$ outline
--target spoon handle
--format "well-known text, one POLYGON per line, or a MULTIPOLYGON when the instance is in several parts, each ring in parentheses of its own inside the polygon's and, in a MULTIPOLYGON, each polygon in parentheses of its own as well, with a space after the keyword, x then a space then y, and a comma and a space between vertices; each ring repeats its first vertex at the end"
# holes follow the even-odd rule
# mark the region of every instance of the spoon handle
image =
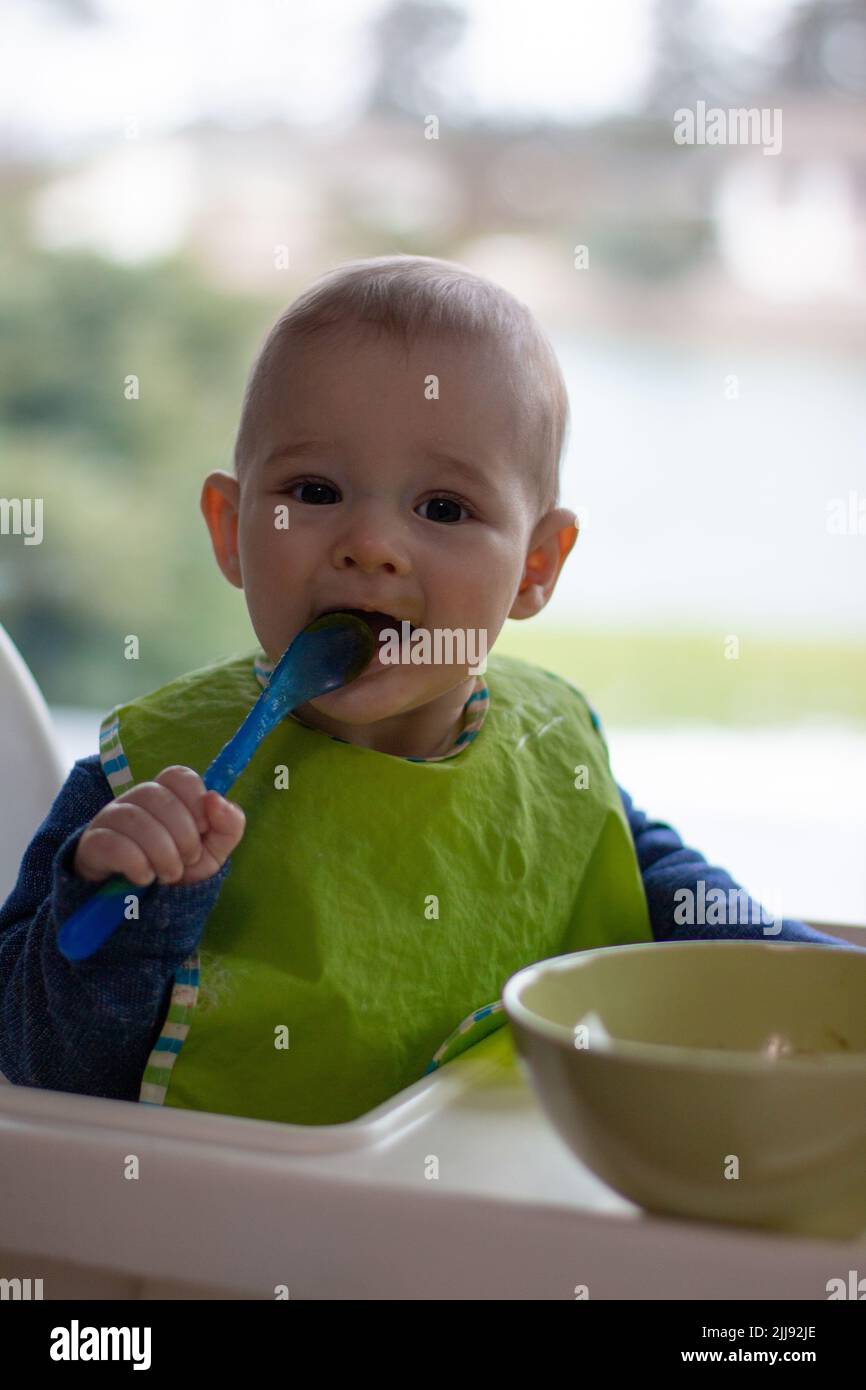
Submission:
MULTIPOLYGON (((58 949, 69 960, 83 960, 95 953, 122 922, 127 898, 131 894, 145 900, 155 887, 157 879, 145 886, 137 885, 120 873, 105 879, 93 893, 64 923, 58 936, 58 949)), ((224 794, 248 765, 256 749, 273 725, 267 718, 264 705, 268 691, 263 691, 239 728, 214 759, 202 777, 206 788, 224 794)))
POLYGON ((278 698, 270 688, 263 690, 238 729, 213 760, 202 776, 206 788, 224 794, 247 767, 259 745, 283 715, 307 698, 294 681, 286 679, 281 685, 278 698))
MULTIPOLYGON (((354 678, 372 651, 373 642, 368 627, 340 612, 316 621, 299 634, 281 657, 268 682, 238 728, 203 774, 204 787, 224 795, 246 768, 263 738, 295 707, 354 678)), ((107 878, 62 926, 57 941, 59 952, 72 962, 87 958, 96 952, 123 921, 126 899, 131 894, 143 901, 156 886, 156 879, 146 886, 136 885, 119 873, 107 878)))

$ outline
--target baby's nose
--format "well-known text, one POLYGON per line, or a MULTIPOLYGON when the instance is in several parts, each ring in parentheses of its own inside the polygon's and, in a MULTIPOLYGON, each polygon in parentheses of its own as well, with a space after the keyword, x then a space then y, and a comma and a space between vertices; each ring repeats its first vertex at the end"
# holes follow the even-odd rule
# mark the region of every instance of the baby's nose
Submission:
POLYGON ((390 573, 404 574, 411 568, 407 546, 397 527, 384 521, 379 523, 369 520, 362 526, 358 526, 341 535, 334 548, 334 563, 341 568, 357 567, 366 572, 374 572, 383 569, 390 573))

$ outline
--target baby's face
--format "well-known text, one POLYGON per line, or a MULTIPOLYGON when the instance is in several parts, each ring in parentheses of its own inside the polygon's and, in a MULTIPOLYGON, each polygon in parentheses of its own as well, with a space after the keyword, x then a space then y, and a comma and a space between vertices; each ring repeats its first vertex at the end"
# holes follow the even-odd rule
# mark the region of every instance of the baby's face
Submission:
MULTIPOLYGON (((416 628, 475 630, 489 651, 515 604, 537 522, 532 481, 521 447, 523 432, 517 393, 509 383, 507 360, 495 347, 464 346, 450 339, 422 338, 407 348, 395 338, 367 332, 298 348, 258 423, 257 444, 238 481, 227 474, 211 474, 201 499, 223 572, 244 591, 252 623, 263 650, 275 662, 299 631, 325 610, 371 606, 416 628), (224 500, 213 505, 213 486, 224 500)), ((372 664, 353 683, 309 703, 335 724, 360 725, 397 717, 435 702, 457 710, 471 691, 479 637, 462 664, 372 664)), ((527 616, 546 602, 547 595, 519 599, 514 616, 527 616)), ((556 512, 544 532, 554 535, 572 513, 556 512)))

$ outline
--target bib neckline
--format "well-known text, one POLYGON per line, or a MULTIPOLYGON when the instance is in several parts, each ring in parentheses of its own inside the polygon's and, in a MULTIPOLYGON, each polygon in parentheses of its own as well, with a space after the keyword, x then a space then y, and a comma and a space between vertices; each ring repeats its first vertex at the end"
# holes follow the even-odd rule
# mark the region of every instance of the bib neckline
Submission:
MULTIPOLYGON (((429 757, 422 757, 407 755, 381 754, 381 756, 399 757, 406 761, 419 763, 443 761, 457 756, 475 739, 483 724, 490 705, 489 691, 484 675, 476 674, 472 691, 464 704, 462 725, 449 750, 442 754, 429 757)), ((253 658, 253 670, 255 678, 262 689, 266 689, 275 665, 260 648, 253 658)), ((340 743, 350 744, 349 740, 330 734, 311 725, 294 712, 289 712, 289 717, 306 729, 326 736, 340 743)))

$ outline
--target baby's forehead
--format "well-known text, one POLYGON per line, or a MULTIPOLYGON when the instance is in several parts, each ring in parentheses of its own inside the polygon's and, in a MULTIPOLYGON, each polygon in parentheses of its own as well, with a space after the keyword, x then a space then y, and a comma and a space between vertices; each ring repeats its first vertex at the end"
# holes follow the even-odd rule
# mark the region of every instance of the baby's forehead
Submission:
POLYGON ((423 333, 408 339, 403 335, 355 325, 337 332, 333 329, 301 341, 289 340, 275 346, 262 366, 260 384, 249 404, 258 421, 268 417, 278 428, 283 418, 299 412, 305 418, 323 408, 326 397, 329 409, 364 395, 369 382, 392 404, 417 404, 419 417, 426 408, 440 430, 451 419, 465 427, 474 405, 489 415, 494 408, 497 419, 505 419, 520 406, 530 384, 518 358, 505 342, 494 339, 474 342, 449 334, 423 333))
POLYGON ((378 324, 349 323, 324 326, 314 334, 301 337, 287 335, 273 345, 267 367, 269 377, 288 377, 308 371, 323 373, 344 371, 346 358, 355 361, 360 357, 372 364, 391 365, 396 359, 409 366, 419 363, 458 363, 478 369, 519 372, 522 358, 519 346, 502 333, 484 332, 472 335, 428 329, 409 334, 397 327, 390 329, 378 324))
MULTIPOLYGON (((451 333, 422 333, 409 337, 364 324, 334 325, 301 340, 291 337, 273 347, 259 399, 251 403, 259 460, 295 436, 323 436, 338 444, 342 424, 361 453, 351 406, 356 395, 366 403, 365 383, 371 378, 386 387, 389 400, 401 404, 410 391, 413 408, 407 412, 406 432, 419 447, 436 439, 454 455, 481 457, 489 477, 501 484, 506 473, 525 472, 538 408, 534 374, 513 344, 503 334, 482 335, 477 341, 451 333), (336 389, 345 382, 346 392, 336 389)), ((365 411, 364 426, 375 435, 399 430, 399 418, 387 412, 365 411)))

